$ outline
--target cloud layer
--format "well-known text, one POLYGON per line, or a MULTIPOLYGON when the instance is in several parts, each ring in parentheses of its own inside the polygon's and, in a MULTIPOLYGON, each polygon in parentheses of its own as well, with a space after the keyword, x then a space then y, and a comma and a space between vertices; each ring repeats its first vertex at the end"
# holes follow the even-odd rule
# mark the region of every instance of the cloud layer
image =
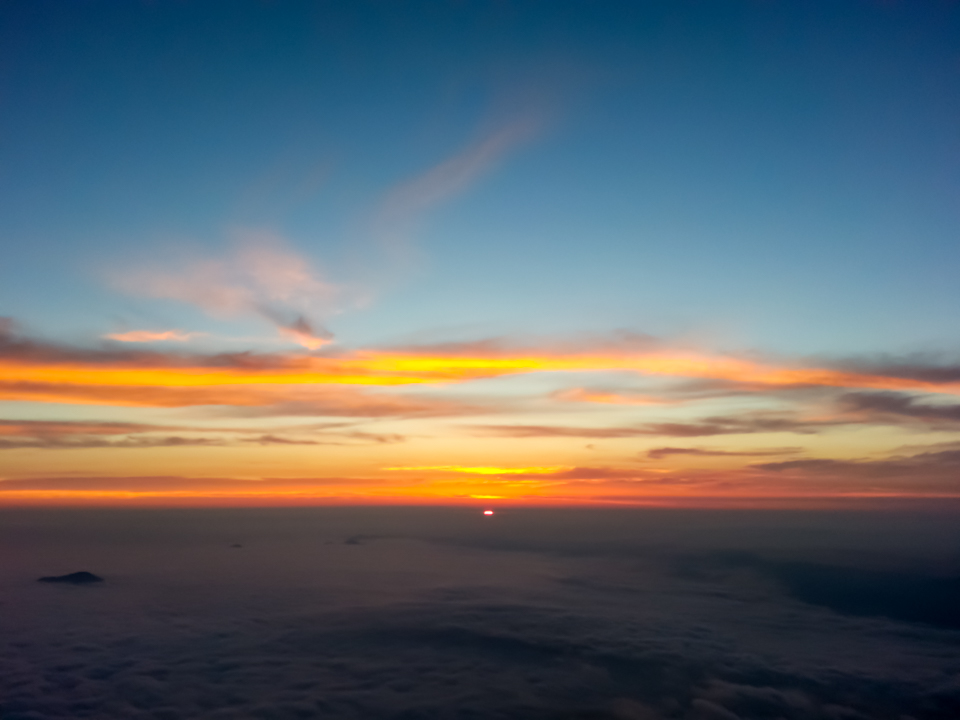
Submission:
MULTIPOLYGON (((201 353, 106 345, 86 347, 45 342, 21 335, 9 321, 0 328, 0 399, 47 404, 122 406, 143 414, 140 426, 20 422, 13 418, 0 427, 0 450, 49 450, 238 447, 293 450, 313 445, 389 445, 414 438, 416 457, 383 458, 377 468, 406 467, 421 472, 395 498, 524 498, 532 502, 641 502, 666 499, 859 497, 959 495, 951 447, 941 447, 960 426, 955 395, 960 390, 948 365, 927 368, 890 361, 859 373, 843 362, 813 368, 800 361, 768 361, 678 348, 644 335, 522 345, 501 340, 382 348, 262 353, 201 353), (259 426, 257 418, 284 417, 422 422, 417 427, 327 429, 321 438, 308 432, 259 426), (150 422, 151 409, 194 408, 194 419, 228 418, 243 428, 217 432, 187 423, 150 422), (886 438, 840 457, 818 453, 816 445, 860 429, 886 438), (552 389, 527 395, 490 393, 482 381, 523 378, 554 383, 552 389), (697 399, 675 383, 711 384, 711 393, 731 392, 736 400, 728 413, 716 414, 717 394, 697 399), (888 440, 890 428, 915 433, 916 448, 906 455, 888 440), (618 380, 625 390, 584 391, 583 378, 601 374, 608 389, 618 380), (791 454, 784 463, 755 463, 753 458, 791 454), (457 468, 491 468, 484 481, 481 473, 456 472, 457 468), (551 468, 551 472, 514 472, 512 468, 551 468), (654 385, 654 392, 638 392, 636 382, 654 385), (560 443, 564 440, 590 441, 586 447, 560 443), (703 411, 698 403, 714 403, 712 412, 703 411)), ((371 467, 357 465, 357 477, 369 477, 371 467)), ((239 466, 223 472, 240 475, 239 466)))
POLYGON ((960 707, 960 656, 950 608, 957 586, 937 570, 959 537, 950 517, 934 515, 679 512, 513 511, 486 518, 476 510, 327 508, 306 511, 4 512, 3 543, 17 549, 0 571, 0 713, 10 717, 167 718, 476 718, 636 720, 700 720, 890 718, 952 720, 960 707), (48 586, 34 579, 83 567, 107 579, 95 588, 48 586), (878 598, 871 607, 857 599, 878 598))

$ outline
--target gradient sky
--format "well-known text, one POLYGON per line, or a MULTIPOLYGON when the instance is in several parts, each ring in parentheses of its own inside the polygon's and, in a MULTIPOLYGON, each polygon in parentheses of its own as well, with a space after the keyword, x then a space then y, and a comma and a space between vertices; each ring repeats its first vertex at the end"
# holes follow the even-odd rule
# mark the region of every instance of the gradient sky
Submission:
POLYGON ((960 495, 960 4, 953 2, 123 2, 30 0, 0 4, 0 411, 0 502, 241 502, 786 503, 960 495))

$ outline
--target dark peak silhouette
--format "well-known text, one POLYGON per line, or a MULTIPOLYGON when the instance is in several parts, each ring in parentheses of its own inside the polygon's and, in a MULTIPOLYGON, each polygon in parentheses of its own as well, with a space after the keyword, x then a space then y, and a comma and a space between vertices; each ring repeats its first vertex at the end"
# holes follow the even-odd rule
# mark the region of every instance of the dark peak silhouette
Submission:
POLYGON ((75 585, 95 583, 104 581, 104 579, 92 573, 85 571, 80 571, 60 576, 46 576, 38 579, 39 582, 76 584, 75 585))

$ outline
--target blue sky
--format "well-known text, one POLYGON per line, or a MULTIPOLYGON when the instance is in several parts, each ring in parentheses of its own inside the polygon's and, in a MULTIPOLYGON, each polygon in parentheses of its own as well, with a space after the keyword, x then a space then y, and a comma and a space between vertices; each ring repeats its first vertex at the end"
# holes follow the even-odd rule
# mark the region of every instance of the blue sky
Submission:
POLYGON ((413 238, 420 255, 408 276, 388 284, 365 318, 343 318, 338 329, 368 343, 387 329, 481 323, 493 330, 562 332, 626 327, 664 332, 724 326, 735 341, 792 352, 876 351, 955 342, 956 265, 958 68, 957 13, 951 4, 859 3, 467 3, 388 4, 369 3, 40 3, 7 4, 3 164, 4 300, 41 331, 93 325, 105 306, 95 268, 158 241, 221 248, 231 226, 271 227, 323 267, 333 266, 364 238, 364 221, 391 186, 428 169, 485 132, 532 113, 540 127, 463 190, 424 212, 413 238), (439 308, 433 297, 458 297, 439 308))

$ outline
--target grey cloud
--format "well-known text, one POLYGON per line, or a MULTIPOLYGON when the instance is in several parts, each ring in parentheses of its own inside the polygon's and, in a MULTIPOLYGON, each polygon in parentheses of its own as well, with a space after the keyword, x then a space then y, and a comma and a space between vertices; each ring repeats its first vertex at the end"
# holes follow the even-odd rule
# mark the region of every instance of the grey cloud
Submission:
POLYGON ((179 429, 168 426, 141 423, 119 422, 74 421, 24 420, 0 419, 0 437, 7 436, 31 436, 35 437, 77 435, 112 435, 149 432, 179 429))
POLYGON ((256 443, 262 445, 337 445, 382 444, 405 442, 405 436, 395 433, 377 433, 354 429, 350 423, 335 423, 285 428, 283 432, 264 432, 256 428, 206 428, 199 426, 169 426, 119 422, 1 420, 0 425, 0 450, 35 449, 144 448, 193 446, 235 446, 245 443, 256 443), (190 432, 193 436, 161 435, 173 431, 190 432))
POLYGON ((79 436, 69 438, 57 437, 35 438, 37 439, 22 438, 16 439, 0 438, 0 450, 40 449, 53 450, 62 450, 104 448, 135 449, 166 447, 207 446, 223 446, 228 444, 226 440, 214 438, 190 438, 179 436, 147 437, 137 437, 118 440, 108 440, 98 437, 87 437, 79 436))
POLYGON ((886 458, 842 460, 826 458, 810 458, 787 461, 755 464, 750 468, 763 472, 784 473, 813 480, 853 483, 862 491, 883 491, 902 492, 903 487, 909 487, 912 492, 937 492, 953 498, 960 493, 960 450, 953 449, 894 456, 886 458))
POLYGON ((265 434, 249 438, 244 438, 242 441, 264 445, 342 445, 362 443, 367 444, 387 444, 400 443, 406 440, 405 436, 393 433, 374 433, 359 431, 343 431, 328 434, 332 439, 321 440, 298 437, 289 437, 272 434, 265 434))
POLYGON ((915 355, 902 358, 884 356, 876 359, 835 361, 831 364, 835 367, 852 372, 867 373, 879 376, 923 381, 938 384, 957 383, 960 379, 960 363, 953 360, 943 361, 942 357, 915 355))
POLYGON ((960 404, 934 404, 919 402, 917 397, 909 394, 892 392, 859 392, 844 394, 839 400, 840 406, 848 412, 865 414, 870 418, 883 422, 906 422, 917 421, 936 426, 955 429, 960 428, 960 404))
POLYGON ((853 471, 878 474, 912 472, 926 468, 953 468, 960 467, 960 450, 943 450, 934 452, 920 453, 909 456, 896 456, 884 459, 874 460, 801 459, 790 461, 757 464, 753 466, 760 469, 777 471, 796 470, 819 472, 853 471))
POLYGON ((735 416, 713 416, 694 423, 678 422, 647 423, 631 426, 599 428, 564 426, 526 425, 477 425, 471 427, 478 433, 503 437, 576 437, 604 439, 650 436, 679 437, 701 437, 718 435, 787 432, 802 434, 815 434, 828 425, 841 424, 842 421, 814 421, 802 419, 792 414, 783 413, 757 412, 735 416))
POLYGON ((770 449, 737 451, 730 451, 700 448, 670 447, 661 447, 648 450, 645 455, 651 459, 661 459, 666 457, 679 455, 690 456, 719 457, 730 456, 739 457, 773 456, 795 454, 803 449, 798 447, 774 448, 770 449))

